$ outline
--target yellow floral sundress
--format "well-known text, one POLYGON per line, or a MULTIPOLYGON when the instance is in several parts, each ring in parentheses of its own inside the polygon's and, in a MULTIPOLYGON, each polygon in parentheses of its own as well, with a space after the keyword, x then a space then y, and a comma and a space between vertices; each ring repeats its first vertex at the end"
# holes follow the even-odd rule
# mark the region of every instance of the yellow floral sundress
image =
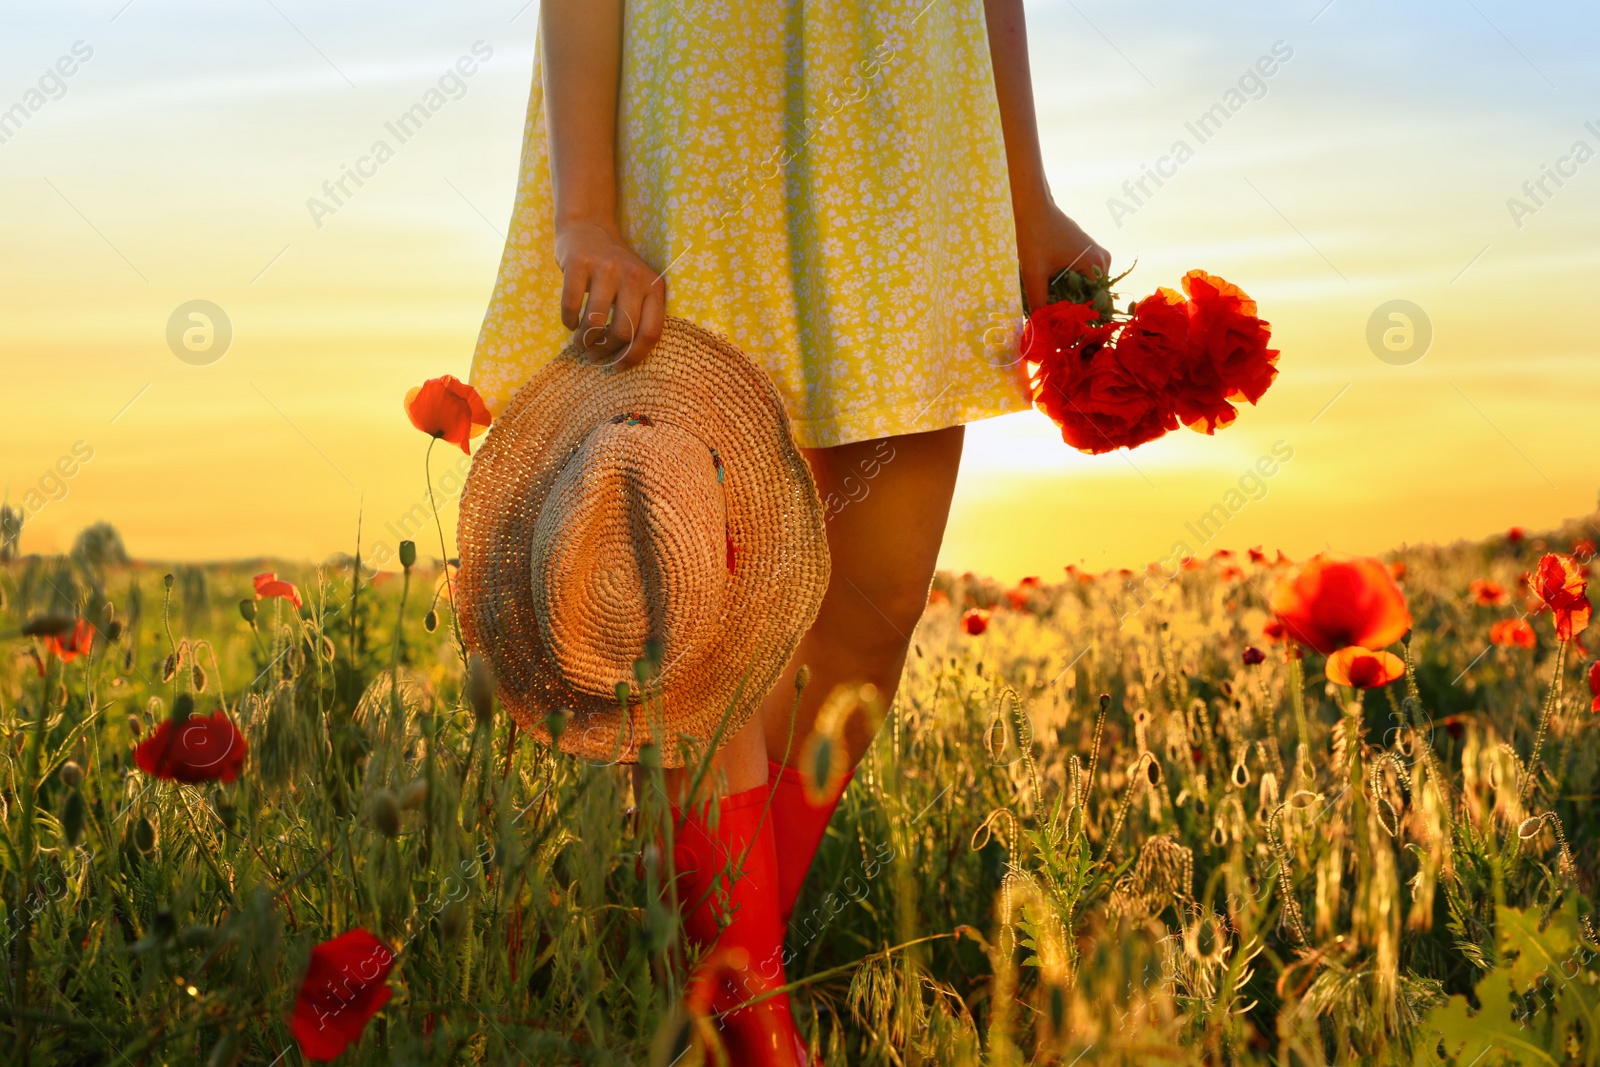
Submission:
MULTIPOLYGON (((1022 319, 1011 195, 981 0, 625 0, 617 142, 619 225, 630 246, 666 279, 667 311, 722 333, 768 370, 783 398, 801 446, 822 447, 950 426, 1029 407, 1028 386, 1016 345, 1022 319)), ((496 415, 517 388, 571 339, 560 320, 561 272, 555 260, 542 69, 537 44, 517 195, 495 290, 478 339, 471 377, 496 415)))

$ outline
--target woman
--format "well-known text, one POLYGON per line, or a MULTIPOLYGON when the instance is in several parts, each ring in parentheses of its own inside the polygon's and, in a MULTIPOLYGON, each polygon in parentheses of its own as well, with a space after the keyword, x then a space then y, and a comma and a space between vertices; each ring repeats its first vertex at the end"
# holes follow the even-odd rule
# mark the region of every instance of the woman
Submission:
MULTIPOLYGON (((1021 317, 1017 277, 1031 307, 1045 303, 1048 278, 1063 268, 1109 271, 1109 255, 1054 204, 1041 166, 1021 0, 848 0, 832 4, 761 0, 714 4, 668 0, 544 0, 515 217, 475 360, 472 379, 496 414, 536 368, 576 335, 592 359, 626 364, 648 359, 668 310, 726 335, 772 375, 827 509, 831 578, 818 616, 759 713, 714 755, 728 792, 719 821, 679 836, 703 847, 708 866, 727 851, 749 855, 731 926, 721 932, 705 906, 685 918, 690 939, 749 951, 745 994, 784 985, 783 969, 758 965, 780 954, 785 922, 839 796, 813 807, 787 766, 836 684, 869 682, 891 701, 929 588, 958 471, 965 422, 1029 407, 1028 387, 1014 344, 1021 317), (749 848, 757 833, 770 795, 770 846, 749 848), (810 670, 793 722, 795 671, 810 670)), ((785 995, 730 1015, 723 1034, 736 1063, 797 1064, 801 1051, 785 995)), ((855 718, 845 732, 851 768, 871 744, 871 726, 855 718)), ((681 792, 685 772, 675 771, 667 786, 681 792)))

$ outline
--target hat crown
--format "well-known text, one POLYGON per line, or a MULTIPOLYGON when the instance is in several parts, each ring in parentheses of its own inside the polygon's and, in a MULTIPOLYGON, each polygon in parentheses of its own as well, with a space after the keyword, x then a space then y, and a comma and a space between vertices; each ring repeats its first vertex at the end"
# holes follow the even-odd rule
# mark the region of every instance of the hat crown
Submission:
POLYGON ((661 685, 666 685, 699 662, 720 620, 726 580, 727 507, 713 449, 687 430, 630 413, 596 425, 571 453, 544 502, 534 528, 530 575, 539 628, 569 685, 581 692, 613 699, 618 682, 633 680, 634 665, 652 638, 662 643, 661 685))

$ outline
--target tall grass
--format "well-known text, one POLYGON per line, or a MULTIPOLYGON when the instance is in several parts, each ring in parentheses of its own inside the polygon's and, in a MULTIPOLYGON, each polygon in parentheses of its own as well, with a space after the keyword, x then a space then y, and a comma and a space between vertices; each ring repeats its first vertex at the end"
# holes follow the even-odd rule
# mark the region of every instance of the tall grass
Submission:
MULTIPOLYGON (((1021 590, 1013 607, 993 582, 941 574, 896 700, 825 838, 790 931, 787 964, 797 1016, 826 1064, 1341 1063, 1597 1062, 1595 937, 1589 921, 1600 753, 1576 648, 1559 649, 1544 617, 1535 651, 1487 647, 1488 624, 1517 610, 1476 607, 1465 594, 1472 577, 1513 582, 1538 559, 1538 545, 1494 542, 1402 552, 1414 625, 1404 681, 1360 694, 1323 681, 1320 656, 1292 660, 1260 635, 1275 567, 1246 564, 1236 577, 1215 561, 1138 595, 1123 574, 1021 590), (987 634, 966 636, 957 615, 972 604, 996 609, 987 634), (1249 644, 1269 651, 1263 664, 1241 662, 1249 644)), ((436 578, 424 568, 355 586, 347 564, 298 571, 305 611, 268 599, 248 623, 238 608, 255 567, 162 567, 31 557, 1 568, 0 791, 3 813, 7 1057, 23 1063, 294 1063, 300 1058, 286 1022, 312 945, 359 925, 397 948, 392 999, 344 1058, 351 1063, 670 1063, 699 1030, 680 1005, 684 968, 658 816, 624 769, 557 756, 523 736, 469 684, 447 620, 425 629, 436 578), (232 715, 251 746, 240 780, 195 787, 151 779, 134 768, 131 747, 180 705, 232 715), (33 656, 23 619, 79 612, 115 638, 68 664, 33 656)))

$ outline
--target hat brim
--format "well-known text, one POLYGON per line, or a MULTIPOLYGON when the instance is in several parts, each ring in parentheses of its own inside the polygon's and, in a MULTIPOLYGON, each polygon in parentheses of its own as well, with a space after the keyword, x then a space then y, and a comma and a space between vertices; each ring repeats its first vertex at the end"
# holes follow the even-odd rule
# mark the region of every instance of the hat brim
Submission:
POLYGON ((458 529, 457 604, 464 640, 493 667, 500 700, 521 728, 550 744, 550 714, 570 713, 558 741, 560 750, 591 760, 636 763, 640 747, 654 740, 664 767, 681 766, 747 724, 817 615, 830 573, 822 504, 778 393, 766 373, 724 337, 681 318, 668 316, 660 340, 645 359, 629 368, 594 363, 573 342, 519 389, 484 438, 463 491, 458 529), (723 462, 728 530, 738 553, 724 588, 720 625, 709 627, 701 648, 681 650, 698 660, 694 670, 640 697, 636 685, 626 708, 616 699, 580 692, 567 683, 542 636, 532 588, 534 529, 547 496, 572 451, 594 426, 625 412, 685 429, 716 450, 723 462))

